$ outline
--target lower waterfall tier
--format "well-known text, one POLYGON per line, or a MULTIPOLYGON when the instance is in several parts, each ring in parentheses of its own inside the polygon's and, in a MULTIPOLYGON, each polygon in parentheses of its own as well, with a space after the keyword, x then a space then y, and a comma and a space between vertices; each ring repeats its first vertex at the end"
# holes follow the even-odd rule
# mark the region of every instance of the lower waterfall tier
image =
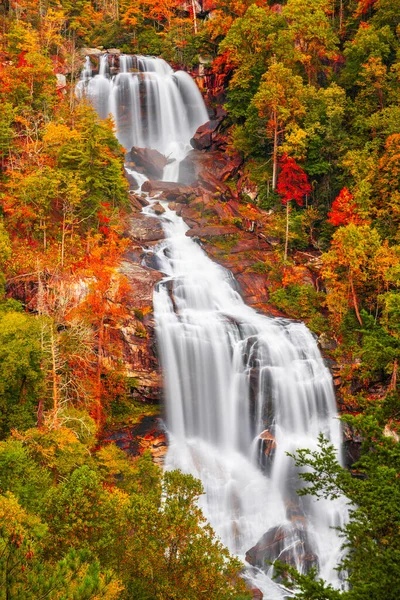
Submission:
POLYGON ((162 220, 166 238, 156 252, 159 269, 167 275, 158 285, 153 298, 162 366, 165 374, 167 425, 170 435, 170 447, 166 462, 167 468, 178 468, 201 479, 206 493, 202 501, 203 510, 216 532, 232 552, 248 560, 253 567, 252 576, 269 599, 282 598, 283 591, 271 579, 273 572, 268 562, 278 559, 292 564, 302 572, 316 565, 324 578, 339 586, 335 569, 340 553, 341 542, 334 528, 342 524, 346 512, 343 502, 318 501, 296 495, 300 482, 292 460, 287 454, 302 448, 315 449, 320 431, 339 449, 341 436, 331 378, 312 335, 302 323, 265 317, 244 304, 231 274, 208 258, 198 244, 185 235, 188 228, 180 217, 166 207, 162 220))

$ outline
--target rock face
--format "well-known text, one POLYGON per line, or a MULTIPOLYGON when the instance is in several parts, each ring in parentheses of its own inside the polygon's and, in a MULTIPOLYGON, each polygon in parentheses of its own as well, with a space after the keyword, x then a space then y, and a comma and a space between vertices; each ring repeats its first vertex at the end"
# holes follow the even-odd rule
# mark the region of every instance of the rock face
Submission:
POLYGON ((131 151, 127 155, 126 160, 128 168, 130 166, 135 170, 143 173, 150 178, 161 179, 163 175, 163 171, 168 162, 167 158, 155 149, 132 147, 131 151))
POLYGON ((188 194, 192 192, 186 185, 170 182, 166 182, 158 180, 150 180, 143 183, 142 190, 147 193, 152 194, 160 193, 161 197, 169 201, 178 201, 186 202, 188 194))
POLYGON ((214 140, 216 137, 216 133, 220 125, 221 125, 222 119, 214 119, 216 120, 211 120, 204 124, 199 127, 190 142, 193 148, 197 150, 203 150, 210 149, 213 144, 213 133, 214 135, 214 140))
POLYGON ((134 457, 139 456, 149 449, 155 463, 162 466, 168 446, 164 427, 160 417, 150 416, 143 416, 137 424, 130 427, 122 428, 115 431, 104 432, 103 443, 114 443, 130 456, 134 457))
MULTIPOLYGON (((235 176, 244 161, 238 153, 229 156, 217 150, 210 151, 205 153, 198 150, 194 150, 181 162, 179 176, 181 181, 188 185, 193 185, 196 181, 208 188, 211 183, 211 190, 223 189, 222 185, 226 180, 235 176)), ((230 197, 237 197, 237 193, 230 190, 230 197)))
POLYGON ((294 558, 294 553, 306 572, 311 568, 318 566, 318 561, 316 555, 312 552, 310 542, 307 531, 304 527, 302 520, 299 518, 291 524, 275 527, 269 530, 246 554, 246 560, 253 566, 263 568, 268 561, 272 562, 278 558, 281 562, 286 563, 292 566, 296 566, 294 558), (298 539, 294 548, 290 539, 298 539))

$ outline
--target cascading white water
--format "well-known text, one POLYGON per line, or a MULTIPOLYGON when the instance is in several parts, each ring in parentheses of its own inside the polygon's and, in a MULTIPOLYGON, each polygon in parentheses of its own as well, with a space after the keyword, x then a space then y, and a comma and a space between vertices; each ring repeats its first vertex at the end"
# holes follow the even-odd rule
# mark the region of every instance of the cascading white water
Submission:
POLYGON ((208 120, 208 114, 197 86, 187 73, 180 71, 176 72, 163 60, 155 57, 122 55, 118 57, 119 65, 119 73, 117 67, 110 67, 110 55, 104 54, 100 56, 99 73, 93 76, 89 56, 87 60, 77 90, 78 95, 85 95, 92 103, 101 118, 105 118, 111 113, 116 124, 118 140, 128 152, 133 146, 156 149, 170 159, 164 174, 164 180, 175 181, 178 175, 179 163, 191 149, 190 140, 197 128, 208 120))
MULTIPOLYGON (((153 298, 162 365, 165 372, 167 424, 170 435, 170 446, 166 462, 167 468, 179 468, 201 478, 206 491, 202 506, 213 527, 230 550, 242 557, 268 531, 270 547, 269 560, 280 558, 297 566, 301 571, 313 564, 318 564, 321 576, 334 583, 339 584, 334 570, 340 551, 340 539, 332 528, 343 523, 344 509, 342 502, 316 501, 296 496, 299 481, 288 453, 300 448, 315 448, 318 435, 322 431, 339 449, 340 431, 330 373, 324 364, 313 337, 304 324, 262 316, 243 303, 231 274, 211 261, 197 244, 185 235, 188 228, 175 213, 167 209, 163 218, 166 240, 157 251, 159 269, 168 275, 159 285, 153 298), (268 458, 261 438, 270 438, 270 453, 268 458), (267 459, 262 469, 260 454, 267 459)), ((283 593, 269 578, 258 573, 256 580, 266 599, 281 598, 283 593)))
MULTIPOLYGON (((340 586, 335 569, 341 550, 341 541, 333 527, 342 525, 347 510, 342 500, 331 502, 298 497, 299 478, 287 453, 300 448, 315 449, 319 432, 323 432, 339 450, 341 437, 330 373, 325 366, 313 337, 304 324, 263 316, 244 304, 232 274, 211 261, 195 241, 185 235, 188 227, 165 203, 166 212, 161 217, 166 237, 156 251, 159 268, 166 275, 154 292, 154 309, 161 360, 165 378, 166 418, 170 439, 166 468, 178 468, 201 479, 206 492, 200 503, 215 532, 232 552, 243 558, 258 541, 263 550, 259 556, 253 554, 253 566, 248 572, 253 584, 260 588, 266 600, 274 600, 289 594, 272 581, 272 569, 264 561, 279 559, 293 564, 301 571, 317 564, 322 578, 340 586)), ((175 160, 164 171, 164 180, 177 181, 180 162, 189 150, 189 141, 198 126, 208 119, 198 88, 186 73, 175 73, 163 60, 150 57, 120 56, 118 74, 111 77, 107 55, 101 59, 100 73, 93 78, 88 60, 79 87, 79 93, 86 92, 101 116, 114 115, 119 140, 128 150, 132 145, 155 148, 175 160)), ((143 175, 133 173, 138 183, 143 183, 143 175)), ((154 215, 150 206, 143 211, 154 215)))

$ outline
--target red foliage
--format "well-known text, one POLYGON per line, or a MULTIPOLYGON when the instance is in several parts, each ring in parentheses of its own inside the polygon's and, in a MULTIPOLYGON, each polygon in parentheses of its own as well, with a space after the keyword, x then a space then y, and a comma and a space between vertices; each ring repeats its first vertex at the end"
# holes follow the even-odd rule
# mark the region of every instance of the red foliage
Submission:
POLYGON ((328 214, 328 222, 333 225, 336 226, 346 225, 350 223, 360 224, 362 220, 356 212, 357 206, 351 193, 346 187, 344 187, 332 204, 332 210, 328 214))
POLYGON ((18 57, 18 61, 17 68, 29 66, 25 58, 27 51, 25 51, 25 50, 21 52, 18 57))
POLYGON ((364 15, 373 8, 377 0, 358 0, 358 5, 353 15, 356 18, 361 17, 359 16, 364 15))
POLYGON ((310 194, 311 188, 306 174, 301 167, 297 164, 293 158, 289 157, 286 154, 281 157, 280 164, 281 169, 278 177, 277 190, 282 199, 282 203, 285 205, 292 200, 295 200, 298 205, 302 206, 304 196, 310 194))

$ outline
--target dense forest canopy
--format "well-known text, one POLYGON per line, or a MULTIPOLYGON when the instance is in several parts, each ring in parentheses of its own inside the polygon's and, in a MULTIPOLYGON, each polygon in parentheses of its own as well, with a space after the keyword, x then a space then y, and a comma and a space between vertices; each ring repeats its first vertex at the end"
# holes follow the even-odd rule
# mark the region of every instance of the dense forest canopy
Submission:
MULTIPOLYGON (((142 406, 130 398, 137 382, 123 371, 121 341, 110 333, 128 318, 136 297, 119 265, 129 243, 123 230, 131 205, 123 166, 125 153, 115 137, 113 119, 99 120, 91 105, 74 95, 87 48, 117 48, 126 53, 155 55, 206 80, 224 93, 224 131, 229 155, 238 152, 244 161, 241 174, 227 183, 238 191, 245 219, 257 207, 262 232, 275 240, 274 255, 254 267, 271 282, 269 302, 289 317, 304 320, 325 344, 327 353, 335 363, 341 403, 347 426, 363 438, 361 461, 348 471, 337 465, 332 448, 321 438, 321 453, 300 453, 295 460, 314 468, 309 491, 317 495, 345 494, 357 508, 343 533, 349 551, 340 567, 352 586, 346 591, 333 590, 312 573, 307 577, 282 567, 282 575, 299 587, 298 598, 394 599, 399 597, 399 453, 398 449, 400 318, 400 0, 289 0, 283 3, 260 0, 159 0, 8 0, 0 5, 0 546, 0 598, 216 599, 248 597, 239 575, 242 566, 220 544, 195 503, 202 491, 195 479, 177 472, 162 474, 146 455, 134 464, 112 445, 98 446, 103 428, 154 409, 142 406), (315 280, 305 280, 300 254, 313 258, 315 280)), ((152 307, 135 308, 136 336, 148 336, 143 321, 152 307)), ((210 90, 210 111, 222 100, 210 90)), ((231 222, 241 230, 241 219, 231 222)))

